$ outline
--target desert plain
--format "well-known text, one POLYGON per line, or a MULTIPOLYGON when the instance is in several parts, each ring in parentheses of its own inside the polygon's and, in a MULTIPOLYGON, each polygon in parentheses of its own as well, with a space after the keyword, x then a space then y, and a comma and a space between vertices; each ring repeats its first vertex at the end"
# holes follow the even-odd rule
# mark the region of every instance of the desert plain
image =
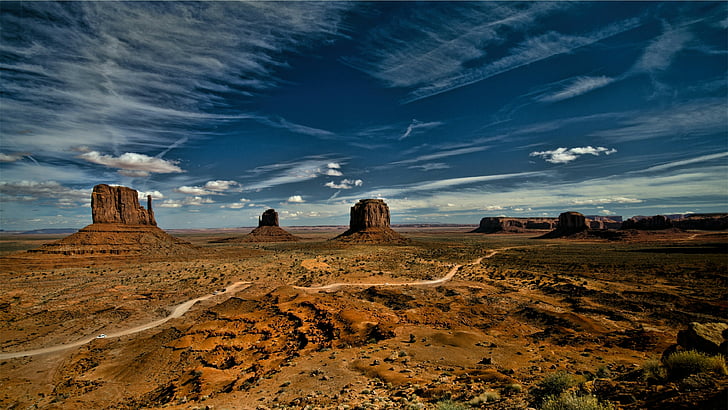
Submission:
POLYGON ((347 227, 286 227, 301 241, 280 243, 216 242, 251 230, 168 231, 191 245, 188 252, 173 255, 41 255, 25 252, 66 235, 2 235, 0 248, 0 407, 9 409, 156 408, 191 409, 354 409, 539 408, 538 394, 548 376, 567 374, 575 389, 586 391, 618 408, 725 408, 726 375, 709 374, 690 380, 648 380, 643 369, 676 343, 677 333, 693 322, 726 322, 728 233, 697 231, 646 232, 626 240, 574 239, 535 239, 535 234, 470 234, 475 226, 394 228, 410 241, 403 244, 350 244, 330 240, 347 227), (59 350, 26 356, 22 353, 55 347, 59 350), (174 308, 193 300, 180 315, 174 308))

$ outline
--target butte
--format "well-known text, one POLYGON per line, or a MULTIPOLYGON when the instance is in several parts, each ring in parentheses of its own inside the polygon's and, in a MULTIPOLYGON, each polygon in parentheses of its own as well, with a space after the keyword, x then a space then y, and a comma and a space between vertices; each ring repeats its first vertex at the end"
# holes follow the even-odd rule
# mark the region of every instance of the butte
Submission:
POLYGON ((211 243, 249 242, 287 242, 300 240, 300 238, 293 235, 280 227, 278 213, 273 209, 267 209, 259 218, 258 227, 253 230, 249 234, 242 237, 234 237, 211 241, 211 243))
POLYGON ((401 244, 408 243, 409 239, 405 238, 390 228, 390 213, 387 205, 382 199, 362 199, 351 208, 350 217, 350 226, 348 230, 332 240, 343 242, 352 243, 375 244, 384 243, 401 244))
POLYGON ((171 236, 156 226, 151 196, 147 196, 147 209, 140 205, 137 191, 126 187, 101 184, 94 187, 91 198, 92 219, 93 223, 73 234, 56 242, 45 244, 39 248, 27 251, 32 253, 70 255, 158 255, 185 254, 196 251, 190 243, 171 236))

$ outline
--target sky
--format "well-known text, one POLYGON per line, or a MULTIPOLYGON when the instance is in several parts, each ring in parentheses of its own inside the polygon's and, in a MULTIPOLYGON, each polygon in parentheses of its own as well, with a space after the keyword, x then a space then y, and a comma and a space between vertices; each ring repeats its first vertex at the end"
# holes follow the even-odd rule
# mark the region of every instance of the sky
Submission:
POLYGON ((0 7, 0 229, 79 228, 91 223, 90 194, 95 184, 124 185, 154 198, 155 217, 162 228, 213 228, 253 226, 264 209, 277 209, 282 225, 347 225, 350 207, 362 198, 383 198, 389 206, 393 223, 477 223, 484 216, 558 216, 562 211, 624 216, 728 211, 728 2, 309 2, 0 2, 0 7))

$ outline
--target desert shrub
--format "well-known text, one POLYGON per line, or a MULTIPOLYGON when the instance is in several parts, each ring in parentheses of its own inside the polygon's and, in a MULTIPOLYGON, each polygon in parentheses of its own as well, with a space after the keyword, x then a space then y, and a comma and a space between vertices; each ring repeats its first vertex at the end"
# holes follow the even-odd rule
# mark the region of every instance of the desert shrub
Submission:
POLYGON ((487 391, 467 402, 471 406, 479 406, 483 404, 496 401, 501 399, 500 394, 494 391, 487 391))
POLYGON ((436 410, 469 410, 469 407, 467 405, 449 400, 445 400, 437 403, 436 408, 436 410))
POLYGON ((543 410, 616 410, 616 407, 607 401, 601 402, 595 395, 579 395, 573 392, 565 392, 557 396, 551 396, 546 399, 540 409, 543 410))
POLYGON ((571 387, 577 384, 577 382, 573 376, 565 372, 558 372, 546 376, 542 381, 537 384, 536 388, 531 391, 536 405, 541 404, 548 396, 557 396, 571 387))
POLYGON ((666 375, 665 369, 661 364, 659 360, 651 359, 646 361, 642 367, 643 379, 648 382, 659 382, 665 379, 666 375))
POLYGON ((728 374, 725 358, 721 355, 711 356, 701 352, 691 350, 672 353, 664 359, 664 364, 669 378, 674 380, 681 379, 693 374, 712 372, 724 375, 728 374))
POLYGON ((504 385, 503 391, 502 389, 503 394, 508 395, 517 394, 522 392, 523 391, 523 387, 519 384, 509 384, 505 386, 504 385))

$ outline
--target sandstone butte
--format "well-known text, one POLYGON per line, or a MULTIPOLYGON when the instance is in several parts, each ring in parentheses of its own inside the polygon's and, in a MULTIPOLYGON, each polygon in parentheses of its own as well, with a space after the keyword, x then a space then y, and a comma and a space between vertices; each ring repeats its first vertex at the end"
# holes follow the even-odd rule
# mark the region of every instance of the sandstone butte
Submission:
POLYGON ((586 218, 583 214, 576 212, 565 212, 560 214, 558 220, 556 228, 552 231, 540 237, 544 239, 567 237, 582 234, 582 233, 586 234, 589 229, 586 218))
POLYGON ((387 205, 382 199, 361 199, 351 208, 349 229, 332 240, 351 243, 388 243, 401 244, 408 243, 409 239, 403 237, 390 228, 390 213, 387 205))
POLYGON ((151 196, 147 196, 147 209, 140 205, 137 191, 127 187, 101 184, 94 187, 91 198, 92 217, 93 223, 73 234, 56 242, 45 244, 28 252, 43 254, 77 255, 108 254, 118 255, 139 254, 161 254, 165 255, 194 252, 194 247, 189 243, 169 235, 158 227, 153 213, 151 196))
POLYGON ((258 227, 245 236, 239 237, 232 237, 210 241, 210 243, 224 243, 247 242, 284 242, 299 241, 300 238, 291 234, 279 226, 279 217, 277 212, 273 209, 267 209, 259 218, 258 227))

